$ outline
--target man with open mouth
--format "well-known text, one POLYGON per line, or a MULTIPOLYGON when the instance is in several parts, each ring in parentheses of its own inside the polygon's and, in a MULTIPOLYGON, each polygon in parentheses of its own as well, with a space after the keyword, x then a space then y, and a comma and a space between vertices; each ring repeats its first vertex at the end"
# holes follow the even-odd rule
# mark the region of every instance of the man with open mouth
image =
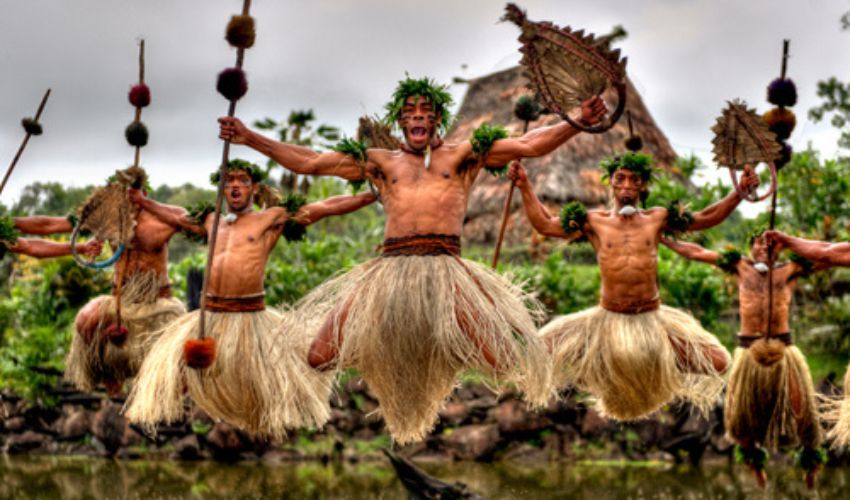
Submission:
MULTIPOLYGON (((660 304, 657 276, 657 248, 665 232, 708 229, 722 222, 743 199, 735 191, 720 201, 695 214, 688 213, 677 202, 668 207, 637 208, 638 203, 647 193, 652 171, 650 156, 628 152, 601 163, 611 185, 613 209, 587 211, 578 201, 565 206, 560 217, 551 215, 535 194, 524 169, 518 162, 511 165, 508 176, 518 184, 529 221, 537 231, 547 236, 573 240, 587 237, 596 252, 601 274, 602 288, 599 306, 555 319, 539 332, 554 355, 556 373, 560 373, 563 382, 592 393, 602 414, 617 420, 634 420, 648 415, 675 398, 688 400, 704 411, 712 407, 723 386, 721 375, 728 367, 729 357, 722 345, 689 314, 660 304)), ((741 180, 746 190, 758 185, 758 178, 749 168, 741 180)))
MULTIPOLYGON (((205 305, 206 336, 215 341, 215 354, 211 364, 205 369, 188 369, 192 359, 201 355, 186 341, 195 339, 199 331, 200 311, 191 312, 166 325, 145 359, 127 403, 127 418, 149 429, 161 422, 174 422, 184 418, 184 392, 212 417, 265 436, 282 437, 288 428, 319 427, 329 418, 330 377, 310 369, 305 360, 310 337, 293 322, 291 314, 266 308, 264 287, 267 259, 282 235, 290 241, 303 238, 305 227, 326 217, 349 213, 375 201, 373 193, 333 197, 308 205, 303 197, 293 193, 283 201, 262 182, 263 174, 259 167, 243 160, 231 160, 227 166, 224 193, 228 214, 220 220, 214 256, 208 277, 208 288, 205 305), (254 210, 255 201, 262 210, 254 210)), ((158 203, 146 197, 140 190, 130 190, 131 201, 161 220, 205 239, 212 230, 214 216, 212 203, 188 209, 158 203)), ((214 173, 211 179, 217 185, 219 173, 214 173)))
MULTIPOLYGON (((397 124, 405 139, 399 150, 369 148, 360 160, 336 151, 321 154, 300 146, 277 142, 247 129, 237 118, 220 118, 221 138, 256 149, 296 173, 311 175, 331 175, 350 180, 369 180, 379 192, 386 216, 382 256, 361 265, 311 291, 298 306, 300 316, 309 322, 316 318, 324 322, 309 327, 317 333, 309 354, 309 364, 320 369, 356 367, 379 401, 381 414, 393 439, 400 444, 423 439, 436 422, 438 411, 454 388, 459 372, 466 369, 482 369, 500 380, 513 381, 531 403, 543 405, 551 394, 551 363, 536 333, 535 319, 542 315, 539 304, 507 279, 477 263, 460 258, 460 237, 471 187, 481 168, 503 166, 513 159, 546 155, 579 132, 566 122, 532 131, 521 137, 495 140, 486 154, 475 154, 472 143, 444 144, 439 133, 448 127, 451 98, 446 89, 427 78, 401 80, 387 108, 386 123, 397 124)), ((580 119, 595 124, 607 110, 601 99, 595 97, 582 104, 580 119)))
POLYGON ((774 450, 780 446, 801 445, 799 465, 804 469, 807 484, 811 487, 826 455, 819 448, 822 439, 815 390, 805 357, 793 343, 789 325, 790 310, 798 278, 814 271, 829 267, 829 263, 817 263, 793 254, 790 262, 774 263, 772 273, 767 270, 779 252, 770 250, 767 240, 760 229, 750 237, 750 258, 745 258, 733 248, 717 253, 693 243, 664 239, 664 244, 688 259, 715 265, 724 271, 737 277, 739 294, 741 328, 727 387, 724 409, 725 432, 738 444, 737 456, 752 470, 760 485, 764 487, 766 479, 765 466, 767 453, 761 446, 774 450), (767 278, 772 274, 772 303, 767 278))

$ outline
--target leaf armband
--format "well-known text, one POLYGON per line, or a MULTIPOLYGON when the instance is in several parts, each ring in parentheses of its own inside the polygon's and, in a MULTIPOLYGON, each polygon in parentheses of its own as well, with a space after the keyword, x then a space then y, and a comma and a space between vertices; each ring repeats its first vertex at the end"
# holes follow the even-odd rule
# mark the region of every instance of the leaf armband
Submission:
MULTIPOLYGON (((472 145, 473 152, 479 161, 483 162, 497 140, 508 138, 508 132, 502 125, 491 125, 483 122, 474 132, 470 141, 472 145)), ((507 173, 508 167, 507 165, 492 167, 485 165, 485 169, 493 175, 498 177, 503 176, 507 173)))
POLYGON ((790 256, 790 260, 801 267, 803 276, 810 274, 814 271, 815 262, 812 261, 795 253, 792 252, 790 256))
POLYGON ((577 201, 573 201, 564 206, 560 213, 560 220, 563 230, 568 234, 578 231, 582 231, 588 217, 588 213, 584 205, 577 201))
MULTIPOLYGON (((216 211, 213 204, 205 201, 206 202, 200 202, 186 208, 188 214, 188 218, 191 223, 198 225, 203 226, 208 216, 216 211)), ((200 243, 207 243, 207 235, 200 235, 189 230, 183 229, 182 234, 192 241, 200 243)))
POLYGON ((740 261, 742 257, 740 252, 733 248, 729 248, 721 252, 716 265, 723 271, 730 274, 737 274, 737 265, 740 261))
POLYGON ((289 242, 301 241, 305 238, 306 232, 306 225, 300 223, 294 218, 299 209, 307 203, 306 197, 298 193, 290 193, 281 201, 280 206, 287 210, 289 216, 284 223, 283 232, 284 238, 289 242))
POLYGON ((0 216, 0 259, 4 256, 9 246, 15 245, 20 234, 15 228, 14 221, 11 216, 8 215, 4 216, 0 216))
POLYGON ((672 235, 676 235, 687 231, 694 222, 694 218, 691 212, 687 210, 687 206, 679 201, 681 200, 674 200, 669 204, 665 233, 672 235))

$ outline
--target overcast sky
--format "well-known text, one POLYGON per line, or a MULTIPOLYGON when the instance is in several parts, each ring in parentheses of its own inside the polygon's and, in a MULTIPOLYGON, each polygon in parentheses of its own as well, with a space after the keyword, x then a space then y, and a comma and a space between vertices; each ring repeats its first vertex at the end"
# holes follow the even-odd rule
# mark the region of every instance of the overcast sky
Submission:
MULTIPOLYGON (((137 78, 137 39, 146 38, 146 78, 154 100, 141 117, 151 132, 149 145, 142 150, 142 161, 155 185, 205 182, 222 154, 215 118, 226 113, 226 101, 214 91, 216 74, 234 63, 235 53, 222 38, 229 16, 242 8, 240 0, 2 0, 3 28, 0 32, 0 166, 4 171, 23 137, 19 119, 32 115, 46 87, 54 89, 42 119, 45 134, 32 140, 0 201, 11 205, 25 185, 38 180, 57 180, 74 185, 97 183, 133 159, 122 133, 134 114, 125 94, 137 78)), ((789 72, 802 96, 796 108, 799 124, 790 141, 797 150, 809 144, 833 157, 838 134, 827 124, 816 125, 806 119, 807 110, 816 104, 816 81, 834 76, 850 81, 850 32, 841 32, 839 18, 850 9, 850 0, 604 0, 530 0, 520 3, 532 20, 548 20, 602 34, 621 23, 630 35, 618 45, 628 57, 628 71, 654 117, 679 154, 695 153, 710 163, 710 127, 727 99, 741 97, 762 111, 766 110, 765 87, 779 72, 782 38, 791 38, 789 72)), ((267 116, 283 119, 291 109, 313 108, 318 119, 353 134, 358 115, 379 112, 405 70, 415 77, 427 75, 445 83, 455 76, 478 77, 518 63, 517 27, 497 22, 504 10, 504 1, 466 0, 411 2, 389 0, 254 0, 252 10, 258 29, 257 45, 245 54, 250 91, 238 104, 237 115, 247 122, 267 116)), ((262 157, 238 146, 233 153, 257 161, 262 157)), ((456 84, 452 89, 458 101, 466 88, 456 84)))

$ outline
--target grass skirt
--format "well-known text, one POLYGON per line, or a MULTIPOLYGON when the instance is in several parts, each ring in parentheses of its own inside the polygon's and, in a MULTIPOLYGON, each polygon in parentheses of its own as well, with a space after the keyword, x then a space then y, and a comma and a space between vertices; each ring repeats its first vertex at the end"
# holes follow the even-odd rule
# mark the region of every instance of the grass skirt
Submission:
POLYGON ((418 256, 381 257, 363 264, 315 289, 299 303, 298 310, 305 323, 317 319, 321 322, 331 313, 338 330, 342 306, 350 304, 338 351, 338 367, 357 369, 379 401, 379 410, 393 439, 400 445, 423 439, 435 424, 439 410, 453 390, 460 371, 477 368, 493 376, 496 382, 512 382, 531 404, 544 405, 553 393, 550 356, 536 333, 535 319, 541 316, 540 304, 507 279, 479 264, 448 255, 418 256), (481 351, 480 345, 488 347, 496 361, 496 370, 491 368, 481 351))
POLYGON ((107 328, 116 322, 116 298, 110 295, 96 297, 99 315, 93 336, 89 339, 76 330, 65 363, 65 375, 79 390, 92 391, 98 383, 109 382, 120 384, 136 375, 148 350, 156 339, 158 331, 170 322, 186 312, 185 307, 177 298, 157 298, 159 290, 158 282, 152 273, 138 274, 124 286, 121 313, 122 323, 128 330, 126 341, 120 347, 112 344, 104 334, 107 328))
POLYGON ((831 448, 840 449, 850 447, 850 364, 848 368, 845 373, 843 384, 844 395, 837 397, 823 397, 822 402, 824 408, 823 415, 823 421, 831 428, 827 434, 827 440, 831 441, 831 448))
POLYGON ((207 336, 215 340, 217 352, 214 362, 207 370, 197 370, 187 367, 183 359, 183 347, 186 340, 197 338, 199 326, 199 310, 187 314, 167 326, 145 359, 126 405, 126 417, 150 430, 159 422, 171 423, 184 418, 183 400, 186 393, 212 418, 222 420, 254 433, 279 438, 285 437, 287 428, 321 427, 330 416, 329 401, 333 374, 319 373, 309 367, 306 360, 309 338, 291 322, 292 316, 267 309, 259 312, 228 313, 206 312, 207 336))
POLYGON ((662 305, 659 309, 639 314, 623 314, 609 311, 599 306, 555 319, 539 332, 552 351, 556 367, 568 385, 573 385, 592 394, 597 400, 598 407, 604 415, 617 420, 634 420, 648 415, 674 399, 687 400, 706 413, 715 403, 723 387, 722 375, 714 371, 712 360, 704 350, 708 347, 723 348, 714 336, 703 329, 692 316, 684 312, 662 305), (672 342, 675 342, 691 365, 698 367, 698 373, 688 373, 680 362, 672 342))
POLYGON ((804 355, 795 345, 785 346, 780 360, 769 366, 764 366, 757 361, 751 348, 736 347, 726 394, 725 411, 725 425, 727 433, 734 441, 761 445, 774 450, 780 445, 800 445, 812 448, 819 446, 821 438, 814 386, 804 355), (801 403, 800 414, 795 416, 791 402, 789 377, 793 377, 798 381, 801 403))

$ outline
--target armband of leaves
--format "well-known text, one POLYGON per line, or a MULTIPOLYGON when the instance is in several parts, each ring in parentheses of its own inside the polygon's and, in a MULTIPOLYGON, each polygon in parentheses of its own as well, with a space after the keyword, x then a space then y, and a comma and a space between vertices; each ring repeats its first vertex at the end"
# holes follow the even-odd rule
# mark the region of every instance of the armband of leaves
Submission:
POLYGON ((560 217, 561 226, 566 233, 569 234, 579 231, 583 231, 583 227, 587 221, 588 213, 583 204, 577 201, 573 201, 564 206, 561 210, 560 217))
POLYGON ((816 470, 827 462, 828 457, 826 451, 821 447, 814 448, 810 447, 803 447, 796 455, 796 463, 798 467, 807 472, 815 471, 816 470))
POLYGON ((802 268, 802 273, 805 275, 811 274, 814 270, 815 262, 805 258, 796 253, 792 252, 790 256, 790 260, 802 268))
POLYGON ((354 195, 361 190, 365 181, 365 170, 363 166, 367 160, 367 146, 365 142, 350 138, 343 138, 340 142, 335 145, 331 149, 335 151, 351 157, 356 161, 361 168, 362 179, 350 180, 348 182, 351 187, 354 195))
POLYGON ((16 229, 12 217, 7 215, 0 217, 0 259, 4 256, 8 247, 15 244, 20 234, 16 229))
POLYGON ((300 208, 304 206, 307 202, 306 197, 298 193, 289 193, 281 202, 279 206, 285 208, 289 216, 284 223, 283 232, 284 237, 288 242, 300 241, 304 239, 306 234, 306 226, 298 222, 294 218, 300 208))
POLYGON ((758 471, 764 470, 767 461, 769 457, 767 452, 764 448, 757 446, 743 447, 739 445, 736 445, 734 453, 736 462, 740 464, 749 466, 758 471))
MULTIPOLYGON (((80 221, 75 209, 65 217, 67 221, 68 221, 72 228, 78 227, 77 226, 80 221)), ((87 237, 91 235, 90 231, 86 229, 82 229, 78 232, 79 236, 87 237)))
MULTIPOLYGON (((193 224, 203 226, 207 218, 210 214, 215 212, 215 208, 213 204, 209 202, 201 202, 186 208, 189 221, 193 224)), ((207 243, 207 236, 198 234, 188 230, 184 229, 181 232, 190 240, 200 243, 207 243)))
POLYGON ((740 261, 742 257, 741 253, 733 248, 728 248, 720 253, 720 256, 717 262, 717 266, 726 273, 733 274, 737 274, 737 265, 740 261))
MULTIPOLYGON (((507 138, 508 134, 507 130, 502 126, 483 123, 474 131, 470 142, 475 156, 482 162, 489 153, 493 145, 497 140, 507 138)), ((485 169, 493 175, 498 177, 503 176, 507 173, 508 165, 493 167, 485 165, 485 169)))
POLYGON ((687 210, 687 206, 681 203, 680 200, 674 200, 669 204, 665 232, 669 234, 674 235, 688 231, 688 230, 694 221, 693 215, 687 210))

